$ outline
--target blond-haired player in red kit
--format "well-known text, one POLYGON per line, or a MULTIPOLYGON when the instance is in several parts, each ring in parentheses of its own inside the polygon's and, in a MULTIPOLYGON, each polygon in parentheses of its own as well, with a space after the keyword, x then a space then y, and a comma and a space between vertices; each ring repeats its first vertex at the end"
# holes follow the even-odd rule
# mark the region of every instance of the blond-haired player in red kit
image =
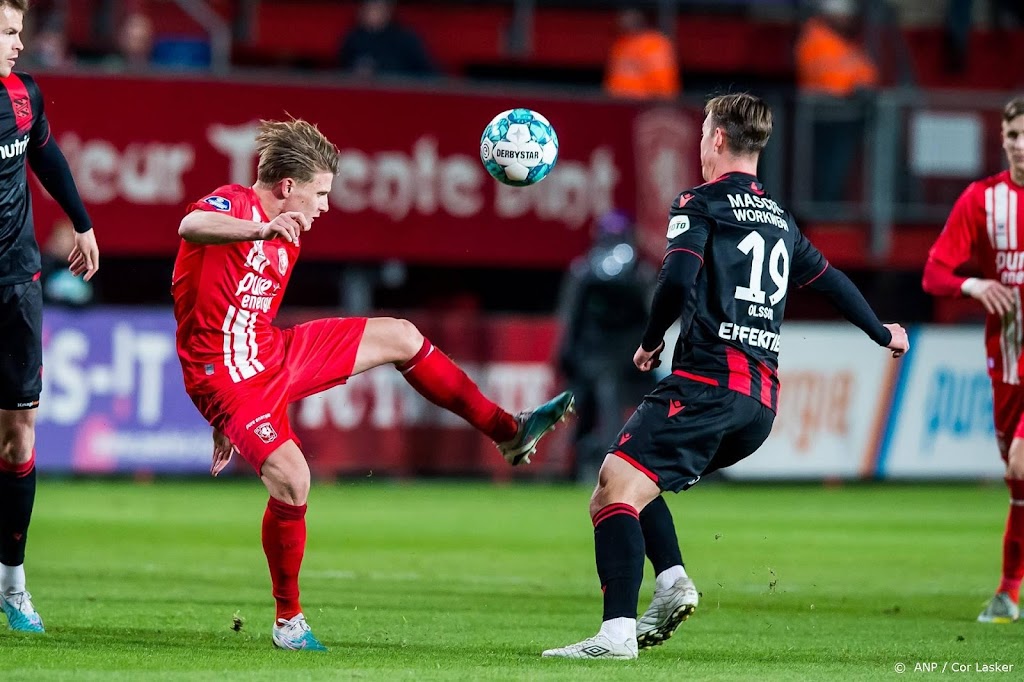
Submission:
POLYGON ((979 301, 987 312, 985 336, 988 369, 993 386, 994 423, 999 450, 1006 465, 1005 479, 1010 493, 1010 506, 1003 544, 1002 578, 994 596, 977 620, 988 623, 1009 623, 1019 619, 1019 593, 1024 571, 1024 385, 1024 325, 1022 321, 1021 288, 1024 284, 1024 119, 1024 96, 1007 103, 1002 116, 1002 141, 1010 169, 972 183, 957 200, 942 232, 931 250, 924 270, 923 287, 929 294, 949 296, 969 296, 979 301), (981 278, 960 276, 954 272, 969 261, 975 261, 983 273, 981 278))
POLYGON ((236 450, 254 468, 271 494, 261 527, 277 608, 272 641, 280 649, 326 649, 311 633, 299 603, 298 576, 306 541, 305 513, 311 474, 287 418, 287 404, 346 382, 349 377, 381 365, 392 364, 422 396, 460 416, 495 441, 501 454, 512 466, 528 461, 538 442, 572 407, 573 395, 567 391, 535 409, 513 416, 485 397, 467 375, 407 321, 390 318, 324 318, 283 330, 272 325, 300 251, 301 236, 328 207, 328 196, 338 164, 338 149, 313 125, 302 120, 262 121, 257 137, 259 164, 254 186, 225 185, 191 205, 178 230, 182 240, 175 265, 172 285, 177 331, 177 346, 187 392, 214 429, 212 474, 218 475, 236 450))

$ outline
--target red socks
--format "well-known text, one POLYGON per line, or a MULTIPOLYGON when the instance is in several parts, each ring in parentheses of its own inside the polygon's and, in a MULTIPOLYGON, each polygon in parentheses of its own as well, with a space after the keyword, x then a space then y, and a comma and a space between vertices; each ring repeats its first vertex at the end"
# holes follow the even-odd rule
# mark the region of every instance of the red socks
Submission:
POLYGON ((519 427, 513 416, 484 396, 474 382, 446 355, 424 338, 423 346, 412 359, 398 368, 408 383, 429 401, 460 416, 477 429, 498 443, 513 439, 519 427))
POLYGON ((1010 506, 1004 538, 1003 551, 1003 575, 997 592, 1006 592, 1014 602, 1018 602, 1021 583, 1024 576, 1024 480, 1017 480, 1005 479, 1010 492, 1010 506))
POLYGON ((306 542, 306 525, 305 521, 306 505, 294 506, 270 497, 263 520, 262 531, 263 548, 267 557, 273 588, 273 595, 276 601, 277 618, 289 620, 300 612, 298 578, 306 542))

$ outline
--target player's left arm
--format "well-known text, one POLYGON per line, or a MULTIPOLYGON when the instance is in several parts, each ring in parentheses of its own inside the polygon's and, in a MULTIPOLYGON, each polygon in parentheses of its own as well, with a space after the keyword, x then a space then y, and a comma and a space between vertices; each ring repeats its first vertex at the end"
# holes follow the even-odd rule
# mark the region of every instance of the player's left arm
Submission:
MULTIPOLYGON (((642 371, 648 371, 660 365, 658 357, 664 345, 664 336, 668 329, 681 315, 684 303, 692 293, 697 276, 704 263, 704 253, 711 227, 708 218, 699 212, 675 209, 670 219, 668 232, 669 244, 654 293, 647 325, 641 343, 634 356, 634 364, 642 371)), ((679 333, 686 334, 682 328, 679 333)))
POLYGON ((68 258, 70 271, 75 275, 84 275, 86 281, 90 280, 99 268, 99 252, 91 220, 81 198, 66 159, 52 135, 44 110, 44 101, 37 87, 33 87, 36 94, 33 111, 38 112, 30 132, 28 162, 33 171, 49 194, 56 200, 72 222, 75 232, 75 246, 68 258))
POLYGON ((882 324, 860 291, 844 273, 831 265, 800 231, 796 229, 796 239, 790 278, 799 288, 808 287, 825 295, 844 317, 863 331, 879 345, 893 350, 894 357, 900 357, 909 347, 906 332, 899 324, 882 324))

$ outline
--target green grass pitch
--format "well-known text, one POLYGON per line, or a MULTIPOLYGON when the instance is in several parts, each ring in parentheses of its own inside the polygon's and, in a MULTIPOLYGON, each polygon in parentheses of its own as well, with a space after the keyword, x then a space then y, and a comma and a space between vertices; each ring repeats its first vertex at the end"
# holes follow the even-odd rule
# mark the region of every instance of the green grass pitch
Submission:
MULTIPOLYGON (((918 663, 1012 663, 1014 672, 987 676, 1010 680, 1024 672, 1024 625, 986 626, 973 622, 997 582, 1008 493, 1001 484, 961 486, 858 485, 833 487, 705 484, 669 499, 683 544, 684 559, 703 596, 699 609, 668 644, 642 653, 638 662, 542 660, 541 650, 574 642, 597 632, 601 611, 587 507, 589 489, 566 486, 364 482, 314 486, 308 517, 309 539, 302 580, 304 610, 316 633, 332 650, 326 654, 275 652, 268 636, 274 610, 259 531, 266 496, 256 480, 185 483, 66 482, 42 479, 29 546, 29 584, 49 632, 41 637, 0 631, 0 680, 238 679, 243 680, 595 680, 642 679, 803 680, 898 679, 897 663, 913 678, 918 663), (236 614, 244 621, 240 632, 231 628, 236 614)), ((648 570, 639 610, 645 609, 653 581, 648 570)))

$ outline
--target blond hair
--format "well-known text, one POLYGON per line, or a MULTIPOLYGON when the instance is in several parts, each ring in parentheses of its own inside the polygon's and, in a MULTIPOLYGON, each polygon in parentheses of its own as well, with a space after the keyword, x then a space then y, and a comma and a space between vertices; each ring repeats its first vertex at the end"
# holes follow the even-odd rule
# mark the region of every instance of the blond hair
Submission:
POLYGON ((727 148, 734 153, 746 155, 759 153, 764 149, 771 135, 773 124, 772 113, 767 104, 760 98, 747 93, 737 93, 715 97, 708 101, 704 112, 711 117, 712 126, 722 128, 725 135, 727 148))
POLYGON ((285 121, 261 120, 256 138, 258 157, 257 182, 270 187, 283 179, 290 178, 299 183, 310 183, 316 174, 325 172, 334 174, 338 173, 339 153, 338 148, 320 132, 317 126, 301 119, 292 119, 285 121))
POLYGON ((1020 97, 1017 97, 1008 102, 1005 107, 1003 113, 1003 121, 1008 122, 1019 116, 1024 115, 1024 96, 1020 97))
POLYGON ((0 0, 0 9, 8 7, 23 14, 27 13, 29 8, 29 0, 0 0))

